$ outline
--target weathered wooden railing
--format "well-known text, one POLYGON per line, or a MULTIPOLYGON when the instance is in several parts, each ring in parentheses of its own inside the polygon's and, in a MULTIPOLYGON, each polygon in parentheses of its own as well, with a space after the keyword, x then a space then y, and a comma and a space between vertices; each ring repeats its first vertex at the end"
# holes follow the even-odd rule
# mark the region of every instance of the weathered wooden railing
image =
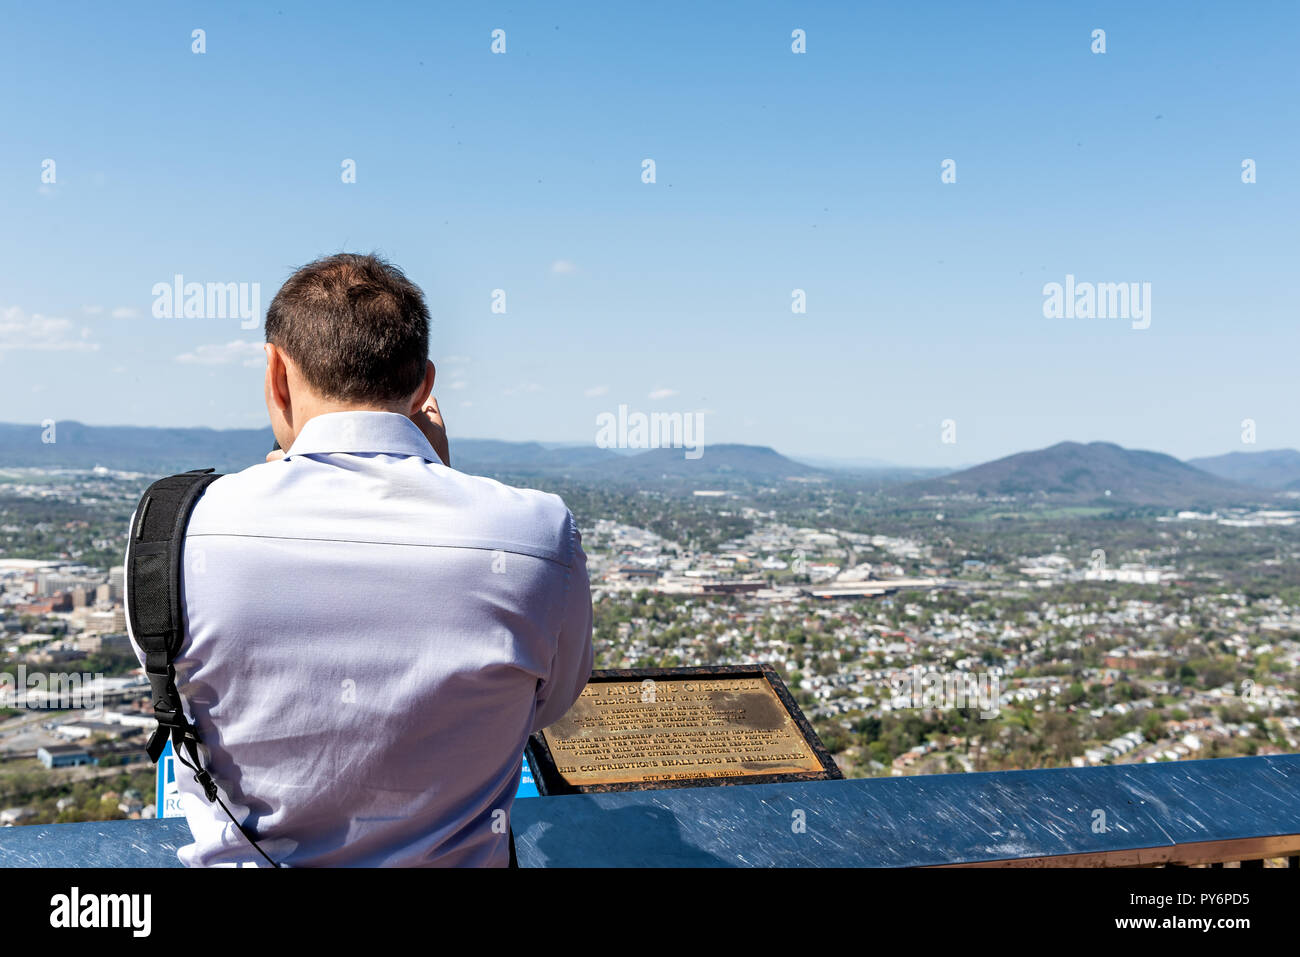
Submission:
MULTIPOLYGON (((1294 868, 1300 855, 1300 754, 1154 764, 643 791, 519 799, 512 812, 519 862, 524 867, 589 866, 804 866, 945 867, 984 866, 1187 866, 1288 858, 1294 868)), ((0 828, 0 866, 177 866, 176 849, 190 841, 184 820, 175 819, 0 828)))

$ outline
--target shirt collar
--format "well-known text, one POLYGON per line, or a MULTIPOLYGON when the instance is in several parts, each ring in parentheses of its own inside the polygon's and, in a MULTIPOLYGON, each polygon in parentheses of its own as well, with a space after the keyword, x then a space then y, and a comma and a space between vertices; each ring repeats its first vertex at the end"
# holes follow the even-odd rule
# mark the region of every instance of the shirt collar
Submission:
POLYGON ((375 411, 346 411, 316 415, 305 424, 285 456, 337 453, 390 454, 421 457, 432 462, 441 461, 424 435, 411 419, 398 413, 375 411))

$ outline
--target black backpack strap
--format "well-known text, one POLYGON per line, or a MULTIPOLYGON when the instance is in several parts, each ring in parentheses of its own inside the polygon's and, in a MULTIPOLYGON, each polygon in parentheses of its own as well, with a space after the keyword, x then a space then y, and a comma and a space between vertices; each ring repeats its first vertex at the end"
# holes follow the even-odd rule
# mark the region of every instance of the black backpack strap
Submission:
POLYGON ((180 588, 184 538, 192 509, 206 487, 219 477, 210 469, 177 474, 154 482, 145 492, 138 507, 128 543, 125 573, 127 582, 128 608, 133 637, 145 658, 145 673, 150 683, 157 726, 146 745, 151 761, 158 761, 168 736, 179 738, 189 728, 175 684, 174 660, 184 639, 180 588))
POLYGON ((153 483, 141 497, 128 543, 125 572, 131 633, 145 658, 145 673, 150 685, 157 725, 145 747, 152 761, 157 763, 170 736, 177 760, 192 770, 208 801, 218 803, 242 834, 272 866, 277 866, 220 799, 217 785, 199 758, 197 731, 186 718, 177 686, 174 662, 184 640, 184 620, 181 589, 183 549, 188 522, 195 505, 209 484, 221 477, 209 468, 165 477, 153 483))

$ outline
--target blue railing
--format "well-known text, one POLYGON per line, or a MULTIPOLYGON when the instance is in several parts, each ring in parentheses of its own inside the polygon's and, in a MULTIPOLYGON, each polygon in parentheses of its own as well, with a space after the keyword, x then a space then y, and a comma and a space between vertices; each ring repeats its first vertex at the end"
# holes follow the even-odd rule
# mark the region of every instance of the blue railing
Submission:
MULTIPOLYGON (((986 864, 1131 866, 1249 861, 1300 855, 1300 755, 1289 755, 1115 766, 680 789, 546 797, 515 801, 513 819, 519 863, 525 867, 608 866, 836 866, 923 867, 986 864)), ((176 849, 190 841, 183 819, 15 827, 0 830, 0 866, 177 867, 176 849)))

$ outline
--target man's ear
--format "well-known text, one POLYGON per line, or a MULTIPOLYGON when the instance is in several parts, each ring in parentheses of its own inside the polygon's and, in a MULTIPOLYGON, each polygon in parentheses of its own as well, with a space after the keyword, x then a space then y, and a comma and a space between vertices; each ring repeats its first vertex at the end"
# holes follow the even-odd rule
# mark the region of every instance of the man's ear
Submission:
POLYGON ((431 360, 427 360, 424 381, 414 394, 408 412, 408 417, 420 411, 432 392, 436 376, 436 369, 434 364, 431 360))
POLYGON ((267 356, 266 391, 268 405, 272 404, 287 419, 291 419, 291 402, 286 365, 279 348, 267 342, 264 347, 267 356))

